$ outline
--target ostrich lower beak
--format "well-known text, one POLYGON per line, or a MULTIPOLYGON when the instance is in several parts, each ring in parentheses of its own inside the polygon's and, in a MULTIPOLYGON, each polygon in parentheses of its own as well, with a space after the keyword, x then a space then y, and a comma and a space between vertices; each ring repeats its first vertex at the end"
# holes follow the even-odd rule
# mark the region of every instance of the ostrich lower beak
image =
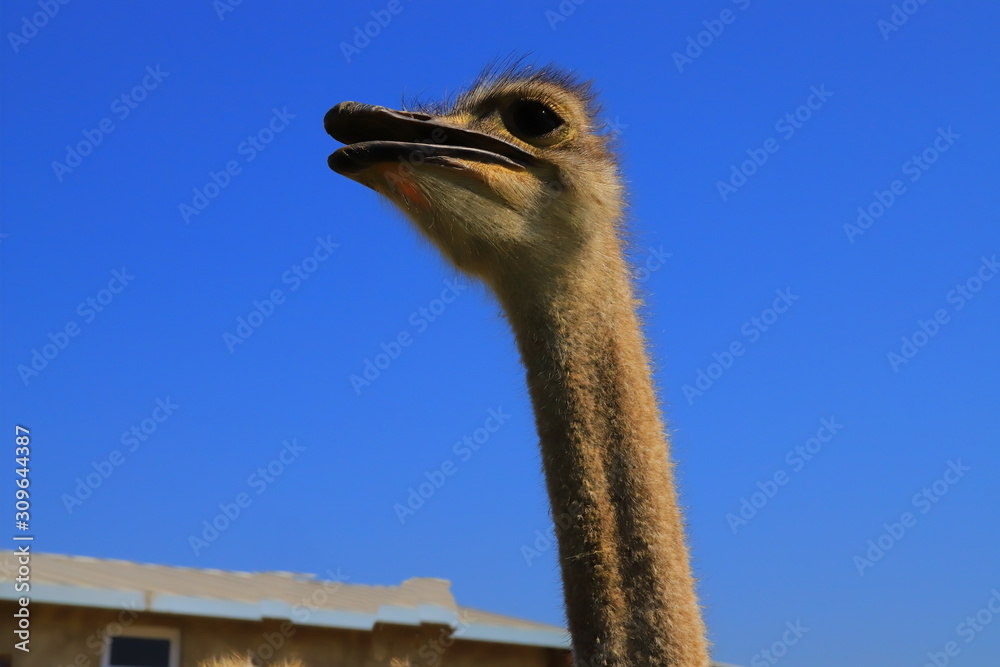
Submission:
POLYGON ((468 169, 467 162, 499 165, 514 170, 522 170, 538 161, 533 155, 521 148, 493 136, 446 123, 432 115, 395 110, 352 102, 343 102, 333 107, 325 116, 324 126, 328 134, 346 145, 329 156, 328 163, 332 170, 342 175, 350 177, 374 165, 397 162, 402 165, 414 165, 428 164, 458 169, 468 169))

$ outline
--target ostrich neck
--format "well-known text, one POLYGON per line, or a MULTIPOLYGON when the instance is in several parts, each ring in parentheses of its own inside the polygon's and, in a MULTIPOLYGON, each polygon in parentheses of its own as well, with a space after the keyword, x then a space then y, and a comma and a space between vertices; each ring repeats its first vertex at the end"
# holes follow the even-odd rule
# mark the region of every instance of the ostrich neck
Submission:
POLYGON ((541 446, 542 459, 558 544, 568 622, 577 665, 705 667, 708 661, 704 627, 696 599, 668 453, 668 448, 625 262, 614 239, 612 252, 593 252, 584 270, 547 283, 541 291, 531 291, 530 285, 497 291, 513 326, 527 375, 541 446))

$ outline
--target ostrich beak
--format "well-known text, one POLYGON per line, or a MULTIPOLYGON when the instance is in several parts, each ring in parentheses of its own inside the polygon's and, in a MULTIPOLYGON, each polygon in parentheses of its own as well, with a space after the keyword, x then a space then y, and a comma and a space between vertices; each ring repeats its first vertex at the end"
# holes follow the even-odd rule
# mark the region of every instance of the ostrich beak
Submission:
POLYGON ((328 157, 328 164, 334 172, 352 178, 372 166, 394 164, 418 166, 426 164, 473 172, 468 163, 493 164, 519 172, 538 162, 535 156, 521 148, 491 135, 449 124, 438 117, 427 114, 401 111, 353 102, 343 102, 333 107, 325 116, 324 129, 336 140, 346 144, 328 157))

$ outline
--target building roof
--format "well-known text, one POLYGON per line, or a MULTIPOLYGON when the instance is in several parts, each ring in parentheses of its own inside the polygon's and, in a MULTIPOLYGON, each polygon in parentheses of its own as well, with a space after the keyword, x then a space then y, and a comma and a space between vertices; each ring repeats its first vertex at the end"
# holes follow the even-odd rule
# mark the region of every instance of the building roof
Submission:
MULTIPOLYGON (((30 599, 34 602, 143 611, 248 620, 287 619, 297 624, 356 630, 372 630, 377 622, 416 626, 425 623, 451 626, 455 638, 465 641, 485 641, 565 649, 570 647, 568 632, 562 628, 459 606, 453 598, 448 580, 431 578, 410 578, 398 586, 372 586, 335 581, 336 573, 328 572, 325 580, 314 575, 283 572, 254 573, 134 563, 130 561, 38 553, 31 553, 30 599)), ((16 552, 0 550, 0 599, 13 600, 26 594, 13 590, 18 566, 16 552)))
MULTIPOLYGON (((26 595, 32 602, 153 612, 248 620, 286 619, 300 625, 371 631, 377 622, 416 626, 425 623, 451 626, 455 639, 570 649, 569 633, 563 628, 460 606, 454 601, 448 580, 435 578, 410 578, 398 586, 360 585, 336 580, 337 573, 328 571, 326 580, 313 575, 284 572, 255 573, 134 563, 130 561, 31 552, 30 563, 30 593, 16 592, 13 584, 18 572, 18 559, 15 551, 0 550, 0 600, 13 600, 26 595)), ((735 667, 714 661, 712 667, 735 667)))

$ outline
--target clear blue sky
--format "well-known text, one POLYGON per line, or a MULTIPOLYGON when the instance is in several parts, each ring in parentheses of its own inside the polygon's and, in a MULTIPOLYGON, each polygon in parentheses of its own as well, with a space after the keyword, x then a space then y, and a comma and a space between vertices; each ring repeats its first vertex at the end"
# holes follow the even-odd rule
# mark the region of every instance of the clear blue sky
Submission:
POLYGON ((892 25, 892 2, 699 2, 658 6, 587 1, 563 18, 557 2, 430 3, 417 1, 348 3, 242 4, 223 14, 207 1, 169 4, 70 2, 34 31, 35 2, 4 2, 2 61, 2 424, 32 429, 33 528, 37 550, 199 567, 344 573, 353 582, 390 584, 418 575, 449 578, 460 604, 562 624, 559 581, 529 402, 511 336, 492 299, 478 285, 443 293, 457 276, 395 213, 368 190, 327 170, 326 157, 337 145, 321 129, 324 111, 343 99, 397 106, 403 96, 433 98, 462 88, 493 57, 523 52, 595 79, 619 134, 643 289, 651 344, 668 416, 703 604, 719 659, 743 665, 770 664, 760 651, 774 649, 786 665, 922 665, 954 641, 952 665, 993 665, 1000 654, 1000 617, 988 609, 1000 581, 997 325, 1000 321, 998 200, 1000 7, 992 3, 906 2, 892 25), (190 538, 237 498, 247 506, 215 539, 193 547, 190 538), (344 54, 373 12, 389 21, 368 44, 344 54), (370 385, 351 385, 369 360, 385 366, 370 385), (422 507, 411 515, 398 512, 429 478, 422 507), (410 342, 395 358, 377 357, 403 332, 410 342), (485 438, 491 409, 509 416, 485 438))

